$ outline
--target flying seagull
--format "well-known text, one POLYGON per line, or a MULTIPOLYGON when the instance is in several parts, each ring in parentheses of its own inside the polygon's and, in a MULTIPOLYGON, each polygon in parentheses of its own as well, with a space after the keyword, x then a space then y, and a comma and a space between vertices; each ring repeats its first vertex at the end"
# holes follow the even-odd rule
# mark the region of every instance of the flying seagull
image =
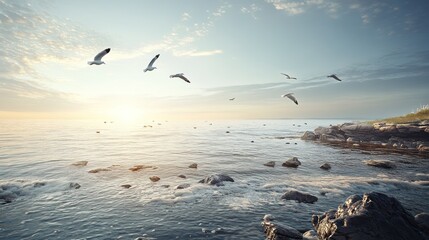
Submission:
POLYGON ((286 76, 287 79, 298 79, 295 77, 291 77, 287 74, 283 73, 280 73, 285 76, 286 76))
POLYGON ((185 77, 183 73, 177 73, 179 74, 170 75, 170 78, 179 78, 183 80, 188 83, 190 83, 190 81, 185 77))
POLYGON ((153 67, 154 62, 157 60, 160 55, 161 54, 157 54, 151 61, 148 65, 146 69, 144 69, 144 72, 148 71, 152 71, 153 70, 157 68, 155 67, 153 67))
POLYGON ((284 97, 282 98, 286 97, 293 101, 296 105, 298 105, 298 101, 296 99, 293 95, 293 93, 287 93, 289 94, 284 94, 280 97, 284 97))
POLYGON ((88 61, 89 66, 90 65, 94 65, 92 64, 98 65, 105 64, 105 62, 100 60, 104 57, 104 56, 110 52, 110 48, 108 48, 104 50, 99 53, 95 56, 93 61, 88 61))
POLYGON ((235 100, 235 96, 234 98, 230 98, 229 100, 231 101, 235 100))
POLYGON ((331 78, 333 78, 338 81, 343 81, 337 77, 336 74, 333 74, 326 77, 331 78))

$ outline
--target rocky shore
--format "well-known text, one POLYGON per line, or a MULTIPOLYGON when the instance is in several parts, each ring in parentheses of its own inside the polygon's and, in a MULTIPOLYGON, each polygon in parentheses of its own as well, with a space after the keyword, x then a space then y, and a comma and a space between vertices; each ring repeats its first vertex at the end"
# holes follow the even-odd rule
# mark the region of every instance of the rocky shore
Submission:
POLYGON ((382 122, 370 123, 348 123, 327 127, 319 127, 312 131, 306 131, 301 138, 302 140, 316 141, 324 144, 371 151, 382 151, 387 152, 413 155, 417 155, 425 158, 429 158, 429 120, 400 124, 382 122))
POLYGON ((344 240, 349 239, 382 240, 422 240, 429 239, 428 231, 429 221, 429 215, 426 213, 420 213, 414 217, 403 207, 399 201, 382 193, 372 192, 361 195, 353 195, 347 198, 344 203, 339 205, 337 209, 333 209, 326 212, 321 215, 313 215, 311 220, 314 230, 310 230, 301 232, 290 226, 276 221, 272 215, 266 215, 263 220, 262 224, 267 240, 295 240, 299 239, 314 240, 344 240))

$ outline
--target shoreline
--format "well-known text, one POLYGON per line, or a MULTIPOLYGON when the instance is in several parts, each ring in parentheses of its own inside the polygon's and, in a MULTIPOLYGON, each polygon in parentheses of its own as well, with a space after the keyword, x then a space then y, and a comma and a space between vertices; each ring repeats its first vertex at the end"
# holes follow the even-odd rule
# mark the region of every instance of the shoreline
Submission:
POLYGON ((336 125, 332 125, 328 127, 319 127, 312 131, 306 131, 301 137, 302 140, 313 141, 326 145, 359 150, 373 152, 382 152, 396 154, 403 154, 416 156, 424 158, 429 158, 429 120, 398 124, 382 122, 366 123, 345 123, 336 125))

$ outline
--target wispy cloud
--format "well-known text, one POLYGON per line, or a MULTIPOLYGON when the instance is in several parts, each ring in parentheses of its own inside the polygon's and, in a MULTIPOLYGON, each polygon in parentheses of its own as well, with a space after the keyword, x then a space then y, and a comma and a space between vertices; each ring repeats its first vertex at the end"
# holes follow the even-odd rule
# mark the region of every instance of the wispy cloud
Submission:
POLYGON ((259 7, 254 3, 253 3, 248 6, 244 7, 241 8, 241 12, 247 14, 251 15, 254 19, 257 19, 256 14, 257 12, 261 11, 261 8, 259 7))
POLYGON ((174 51, 173 55, 174 54, 176 56, 184 56, 197 57, 206 56, 210 56, 223 53, 222 52, 222 50, 203 51, 192 50, 188 51, 174 51))
MULTIPOLYGON (((45 2, 22 1, 0 1, 0 51, 0 82, 2 86, 0 89, 0 94, 1 102, 7 102, 14 98, 18 103, 20 99, 35 99, 40 102, 43 99, 56 99, 60 102, 67 102, 70 100, 67 94, 62 93, 51 90, 46 86, 49 81, 46 76, 40 75, 35 69, 35 65, 53 60, 59 64, 74 60, 76 61, 89 53, 97 43, 96 37, 93 33, 86 31, 69 21, 55 17, 49 14, 44 10, 48 7, 45 2)), ((3 104, 0 109, 7 107, 3 104)))

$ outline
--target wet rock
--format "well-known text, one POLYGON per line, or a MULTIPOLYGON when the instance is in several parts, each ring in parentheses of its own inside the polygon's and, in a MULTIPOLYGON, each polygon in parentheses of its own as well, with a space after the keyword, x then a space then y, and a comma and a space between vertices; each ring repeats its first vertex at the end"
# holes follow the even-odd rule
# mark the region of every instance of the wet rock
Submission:
POLYGON ((148 178, 153 182, 156 182, 160 180, 160 177, 156 176, 152 176, 148 178))
POLYGON ((325 170, 330 170, 331 169, 331 165, 329 163, 325 163, 319 167, 322 169, 325 170))
POLYGON ((72 183, 69 184, 69 188, 72 189, 78 189, 82 186, 80 184, 72 182, 72 183))
POLYGON ((315 133, 310 131, 306 131, 301 138, 303 140, 315 140, 316 138, 316 137, 315 133))
POLYGON ((377 240, 403 240, 408 239, 421 240, 425 239, 412 215, 409 214, 395 198, 375 192, 365 193, 363 196, 353 195, 348 198, 345 203, 340 205, 337 210, 331 210, 319 216, 315 215, 312 216, 312 223, 320 239, 354 239, 377 240))
POLYGON ((270 219, 265 220, 264 216, 264 221, 260 222, 264 230, 264 232, 266 236, 266 240, 299 240, 303 239, 302 235, 299 231, 294 228, 284 224, 281 224, 270 219))
POLYGON ((396 166, 393 161, 387 160, 365 160, 364 163, 370 166, 372 166, 382 168, 388 169, 395 168, 396 166))
POLYGON ((205 178, 205 179, 200 180, 199 183, 204 183, 212 185, 221 186, 222 186, 224 181, 234 182, 234 178, 233 180, 230 176, 221 174, 216 174, 205 178))
POLYGON ((270 161, 268 162, 262 165, 265 165, 263 166, 274 167, 275 165, 275 161, 270 161))
POLYGON ((184 183, 186 184, 181 184, 175 187, 177 189, 183 189, 191 187, 190 186, 190 184, 184 183))
POLYGON ((306 240, 319 240, 318 235, 317 237, 317 232, 313 230, 308 230, 310 231, 305 231, 307 232, 303 233, 303 239, 306 240))
POLYGON ((317 197, 306 193, 302 193, 297 191, 291 190, 289 191, 288 191, 282 195, 281 199, 290 200, 294 200, 298 202, 311 203, 313 203, 317 201, 318 199, 317 197))
POLYGON ((168 188, 171 186, 167 184, 164 185, 161 185, 161 187, 168 188))
POLYGON ((88 161, 78 161, 76 162, 71 164, 71 165, 81 167, 86 166, 88 163, 88 161))
POLYGON ((427 213, 420 213, 415 216, 415 220, 417 223, 421 231, 427 235, 428 237, 429 235, 429 214, 427 213))
POLYGON ((286 167, 290 167, 297 168, 300 164, 301 166, 301 162, 298 159, 297 157, 292 157, 294 158, 291 158, 286 161, 282 164, 282 166, 286 167))
POLYGON ((125 185, 121 185, 121 187, 128 189, 132 187, 131 186, 130 184, 123 184, 125 185))
POLYGON ((108 168, 96 168, 98 169, 94 169, 87 172, 90 173, 96 173, 110 171, 112 170, 108 168))
POLYGON ((189 165, 189 168, 195 168, 196 169, 198 165, 196 164, 198 163, 191 163, 193 164, 189 165))
POLYGON ((178 175, 179 179, 180 178, 186 179, 186 176, 181 174, 182 175, 178 175))
POLYGON ((143 169, 147 169, 150 168, 155 169, 157 168, 152 166, 146 165, 136 165, 128 169, 131 171, 139 171, 143 169))

